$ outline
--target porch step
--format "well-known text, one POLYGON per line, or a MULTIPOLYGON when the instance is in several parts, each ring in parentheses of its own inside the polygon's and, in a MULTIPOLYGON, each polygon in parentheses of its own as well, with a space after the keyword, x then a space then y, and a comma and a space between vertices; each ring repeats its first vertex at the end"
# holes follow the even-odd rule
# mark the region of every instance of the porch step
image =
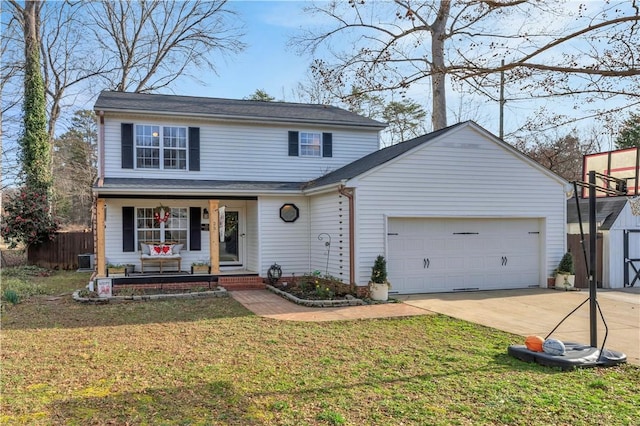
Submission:
POLYGON ((260 276, 219 276, 218 281, 218 285, 222 287, 229 291, 240 290, 264 289, 266 288, 265 284, 263 280, 260 276))

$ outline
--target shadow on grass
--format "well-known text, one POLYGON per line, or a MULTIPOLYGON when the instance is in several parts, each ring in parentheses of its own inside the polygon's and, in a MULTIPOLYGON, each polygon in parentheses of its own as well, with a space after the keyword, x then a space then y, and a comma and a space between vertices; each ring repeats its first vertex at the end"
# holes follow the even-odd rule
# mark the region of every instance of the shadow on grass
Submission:
MULTIPOLYGON (((125 392, 101 397, 91 396, 73 398, 51 405, 51 413, 56 419, 76 424, 156 424, 209 424, 256 425, 277 424, 281 414, 290 419, 303 412, 302 417, 313 418, 313 411, 317 409, 317 401, 323 400, 325 405, 333 404, 332 400, 344 398, 355 399, 364 394, 378 398, 384 398, 376 393, 371 394, 371 389, 403 389, 411 384, 433 382, 470 374, 469 369, 448 368, 444 371, 400 377, 371 379, 345 384, 329 384, 284 390, 267 390, 243 391, 241 386, 231 381, 222 380, 209 382, 198 386, 189 386, 146 389, 140 392, 125 392)), ((510 366, 519 371, 547 374, 556 373, 553 369, 543 369, 523 363, 512 365, 509 361, 497 368, 487 365, 473 371, 473 375, 480 371, 500 375, 510 366)), ((368 406, 368 401, 364 400, 361 405, 368 406)), ((430 397, 424 394, 425 404, 430 397)))
MULTIPOLYGON (((232 424, 244 425, 259 424, 248 414, 251 404, 248 397, 241 395, 232 382, 226 381, 214 381, 201 386, 187 387, 152 388, 139 392, 127 392, 104 396, 90 396, 73 398, 52 404, 50 408, 51 416, 57 421, 74 424, 232 424)), ((109 393, 105 390, 98 392, 109 393)))
POLYGON ((189 299, 182 300, 178 299, 126 302, 101 305, 82 304, 75 302, 69 294, 58 296, 40 296, 32 297, 16 305, 8 306, 2 314, 2 328, 6 330, 56 328, 100 327, 160 323, 187 322, 224 318, 251 316, 253 313, 245 308, 231 297, 219 298, 189 299))
POLYGON ((548 367, 535 363, 526 362, 518 359, 508 354, 506 346, 504 349, 504 353, 498 354, 494 357, 494 363, 499 366, 505 369, 510 369, 516 372, 534 372, 540 374, 551 374, 566 373, 561 368, 555 367, 548 367))

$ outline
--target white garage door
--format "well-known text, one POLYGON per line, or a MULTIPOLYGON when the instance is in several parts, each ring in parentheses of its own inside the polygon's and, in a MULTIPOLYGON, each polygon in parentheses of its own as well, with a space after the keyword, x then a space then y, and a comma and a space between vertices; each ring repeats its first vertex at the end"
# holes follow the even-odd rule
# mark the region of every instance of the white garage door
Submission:
POLYGON ((388 225, 388 275, 392 286, 391 291, 401 294, 471 290, 527 288, 540 285, 540 222, 536 219, 448 219, 390 218, 388 225))

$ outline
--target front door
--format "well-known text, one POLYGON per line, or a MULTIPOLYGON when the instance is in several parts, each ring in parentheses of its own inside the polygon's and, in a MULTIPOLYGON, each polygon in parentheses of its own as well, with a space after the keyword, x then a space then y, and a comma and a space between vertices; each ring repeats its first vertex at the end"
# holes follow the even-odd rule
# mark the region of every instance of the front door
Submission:
POLYGON ((224 241, 221 241, 219 247, 219 257, 221 266, 243 267, 243 264, 244 220, 241 210, 237 209, 227 209, 225 213, 224 234, 224 241))

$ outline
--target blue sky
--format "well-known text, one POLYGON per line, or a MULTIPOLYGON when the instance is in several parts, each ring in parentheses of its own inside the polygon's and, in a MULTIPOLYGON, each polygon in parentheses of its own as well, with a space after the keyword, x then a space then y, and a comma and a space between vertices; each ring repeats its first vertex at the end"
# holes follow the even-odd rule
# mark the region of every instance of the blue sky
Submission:
POLYGON ((246 36, 244 40, 248 48, 241 53, 222 60, 217 63, 218 76, 212 75, 204 80, 205 86, 192 81, 183 80, 174 90, 175 93, 184 95, 241 99, 249 96, 258 89, 262 89, 278 100, 292 100, 291 92, 305 77, 310 61, 309 57, 297 55, 293 48, 287 47, 287 43, 291 35, 301 27, 307 18, 302 12, 305 2, 297 1, 254 1, 236 0, 231 3, 231 8, 237 11, 239 20, 244 23, 246 36))

